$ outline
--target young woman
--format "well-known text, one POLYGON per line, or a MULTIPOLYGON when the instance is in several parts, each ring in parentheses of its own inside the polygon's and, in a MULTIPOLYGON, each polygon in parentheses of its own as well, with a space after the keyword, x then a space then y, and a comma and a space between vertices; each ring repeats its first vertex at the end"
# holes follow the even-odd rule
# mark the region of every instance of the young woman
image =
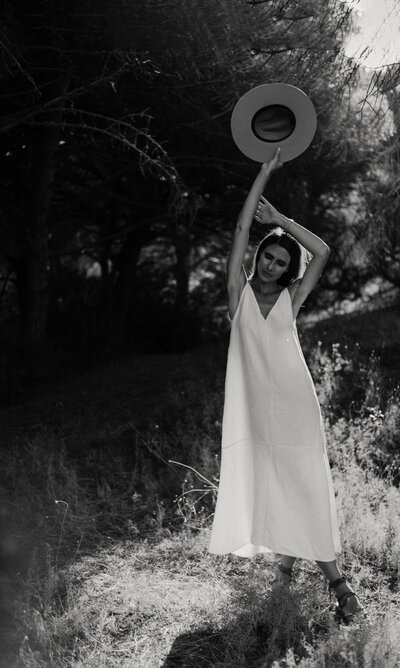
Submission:
POLYGON ((221 475, 209 550, 217 555, 230 552, 248 558, 259 552, 274 552, 280 556, 276 582, 287 585, 291 579, 295 558, 315 560, 327 578, 338 599, 337 611, 347 621, 363 608, 338 569, 334 556, 340 549, 334 494, 319 403, 298 339, 295 320, 301 306, 316 285, 329 256, 329 248, 320 238, 276 210, 262 195, 270 174, 281 166, 278 149, 273 159, 262 165, 239 215, 228 263, 228 286, 229 312, 232 323, 226 378, 222 438, 221 475), (254 216, 260 222, 279 226, 263 239, 255 254, 252 274, 248 279, 242 265, 254 216), (302 247, 313 257, 301 277, 302 247))

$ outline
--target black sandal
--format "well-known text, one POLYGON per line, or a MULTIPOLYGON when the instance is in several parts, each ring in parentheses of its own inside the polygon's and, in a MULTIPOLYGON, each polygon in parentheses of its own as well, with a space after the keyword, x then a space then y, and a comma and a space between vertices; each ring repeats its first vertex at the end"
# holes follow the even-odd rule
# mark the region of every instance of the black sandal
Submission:
MULTIPOLYGON (((352 590, 349 590, 340 595, 335 592, 337 600, 335 611, 335 615, 337 619, 346 623, 350 623, 357 614, 361 613, 364 609, 361 605, 356 595, 352 590), (346 606, 346 602, 352 600, 352 609, 348 606, 346 606)), ((347 583, 346 577, 341 576, 332 582, 329 583, 329 590, 331 596, 331 591, 342 584, 347 583)))

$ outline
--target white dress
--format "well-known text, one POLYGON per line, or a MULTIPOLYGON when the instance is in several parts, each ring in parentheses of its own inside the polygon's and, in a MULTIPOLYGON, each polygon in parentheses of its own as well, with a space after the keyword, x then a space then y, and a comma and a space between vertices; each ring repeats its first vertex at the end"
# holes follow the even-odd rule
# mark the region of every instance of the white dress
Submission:
POLYGON ((209 551, 216 554, 232 553, 249 558, 259 552, 272 552, 311 560, 330 561, 335 559, 340 546, 333 487, 327 454, 321 413, 313 382, 302 352, 293 315, 290 294, 286 287, 265 319, 262 314, 250 283, 246 283, 232 322, 226 377, 220 480, 209 551))

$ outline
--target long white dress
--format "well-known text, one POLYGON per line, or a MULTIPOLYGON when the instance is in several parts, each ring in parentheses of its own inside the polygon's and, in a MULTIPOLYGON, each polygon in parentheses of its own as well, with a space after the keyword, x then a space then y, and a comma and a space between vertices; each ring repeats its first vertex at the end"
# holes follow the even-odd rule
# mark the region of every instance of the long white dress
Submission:
POLYGON ((321 413, 313 382, 302 352, 293 315, 290 295, 287 288, 283 289, 267 318, 263 316, 250 283, 246 283, 232 322, 226 377, 222 437, 222 451, 219 489, 209 547, 211 553, 222 554, 231 552, 248 558, 259 552, 271 552, 312 560, 331 561, 341 549, 331 474, 328 461, 321 413))

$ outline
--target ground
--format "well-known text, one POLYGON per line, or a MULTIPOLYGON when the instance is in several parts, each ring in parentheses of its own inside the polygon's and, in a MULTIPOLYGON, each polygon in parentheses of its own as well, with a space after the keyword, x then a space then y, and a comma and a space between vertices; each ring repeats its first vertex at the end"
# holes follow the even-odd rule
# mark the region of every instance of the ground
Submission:
MULTIPOLYGON (((271 592, 275 565, 273 559, 210 555, 207 550, 217 470, 226 342, 182 354, 127 357, 33 390, 14 405, 0 409, 3 483, 2 490, 2 619, 7 639, 1 656, 3 668, 50 666, 153 668, 164 666, 270 667, 308 666, 388 668, 400 665, 399 622, 400 494, 382 457, 394 452, 400 412, 398 397, 383 406, 376 405, 376 388, 352 395, 354 378, 375 378, 379 370, 346 358, 338 346, 322 353, 313 367, 322 371, 317 383, 326 416, 330 457, 341 510, 343 553, 339 561, 367 610, 350 626, 337 625, 324 578, 314 564, 299 561, 291 591, 271 592), (352 413, 339 397, 351 395, 359 402, 352 413)), ((388 315, 376 317, 369 328, 364 321, 351 335, 362 341, 361 330, 370 336, 387 326, 388 315)), ((312 335, 317 342, 323 330, 323 324, 312 335)))

